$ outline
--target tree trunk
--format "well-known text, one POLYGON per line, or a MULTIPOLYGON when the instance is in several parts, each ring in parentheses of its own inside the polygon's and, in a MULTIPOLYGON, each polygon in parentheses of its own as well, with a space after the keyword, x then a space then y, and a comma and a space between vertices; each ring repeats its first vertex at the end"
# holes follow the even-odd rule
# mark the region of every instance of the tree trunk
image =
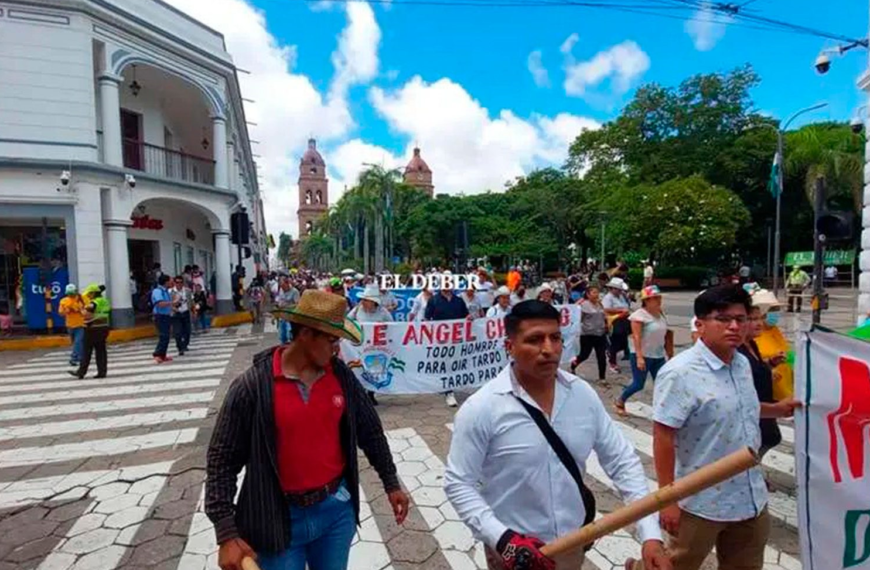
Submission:
POLYGON ((364 273, 367 277, 370 273, 370 237, 369 224, 365 222, 363 233, 363 253, 364 273))
POLYGON ((375 272, 381 272, 384 268, 384 226, 383 219, 379 211, 375 216, 375 272))

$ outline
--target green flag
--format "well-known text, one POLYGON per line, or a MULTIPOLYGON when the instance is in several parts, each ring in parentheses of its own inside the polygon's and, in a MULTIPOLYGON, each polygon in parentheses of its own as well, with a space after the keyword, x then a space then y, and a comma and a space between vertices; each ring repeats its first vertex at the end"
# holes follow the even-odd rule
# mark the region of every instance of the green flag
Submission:
POLYGON ((778 152, 777 152, 774 157, 771 169, 770 180, 769 178, 768 189, 774 198, 776 198, 780 190, 780 178, 782 175, 781 168, 782 158, 778 152))

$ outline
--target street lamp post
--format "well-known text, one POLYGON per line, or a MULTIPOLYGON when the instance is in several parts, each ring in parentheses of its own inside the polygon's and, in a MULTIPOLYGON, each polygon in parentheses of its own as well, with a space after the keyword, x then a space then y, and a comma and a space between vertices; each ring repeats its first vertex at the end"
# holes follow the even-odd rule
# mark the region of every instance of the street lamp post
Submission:
POLYGON ((784 161, 783 146, 784 134, 788 127, 796 118, 805 113, 825 107, 827 103, 823 102, 812 106, 802 109, 791 115, 777 131, 777 153, 776 160, 779 166, 776 201, 775 227, 774 250, 774 263, 773 290, 775 295, 778 295, 779 289, 779 279, 781 263, 781 252, 780 248, 781 242, 781 197, 783 192, 784 180, 784 173, 783 169, 784 161))

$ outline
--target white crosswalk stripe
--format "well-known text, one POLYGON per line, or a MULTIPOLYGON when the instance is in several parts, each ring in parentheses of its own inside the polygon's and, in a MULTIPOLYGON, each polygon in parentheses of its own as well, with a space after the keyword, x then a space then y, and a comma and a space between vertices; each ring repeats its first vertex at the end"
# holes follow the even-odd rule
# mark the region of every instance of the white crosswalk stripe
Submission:
POLYGON ((201 425, 208 420, 209 408, 232 355, 243 338, 220 333, 194 337, 187 355, 158 366, 152 359, 155 341, 151 339, 110 347, 107 379, 73 379, 66 373, 69 350, 55 351, 0 370, 0 508, 22 508, 45 501, 49 505, 64 505, 72 501, 83 504, 66 533, 56 535, 57 543, 38 567, 45 570, 56 568, 116 568, 134 543, 136 535, 168 479, 173 460, 140 465, 142 454, 154 453, 156 458, 180 457, 187 452, 176 448, 194 443, 201 425), (70 471, 48 477, 17 476, 22 467, 39 466, 36 471, 70 471), (76 471, 103 457, 114 469, 76 471))

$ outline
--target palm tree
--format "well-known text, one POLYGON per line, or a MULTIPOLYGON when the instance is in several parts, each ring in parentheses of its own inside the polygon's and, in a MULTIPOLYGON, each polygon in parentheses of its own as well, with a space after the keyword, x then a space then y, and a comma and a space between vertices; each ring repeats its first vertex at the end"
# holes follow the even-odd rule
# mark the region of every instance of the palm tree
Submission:
POLYGON ((370 197, 373 206, 372 215, 375 232, 375 271, 381 271, 385 268, 384 257, 385 252, 392 259, 393 202, 397 187, 401 180, 402 173, 400 169, 394 169, 388 170, 378 165, 372 165, 360 175, 359 188, 370 197), (385 244, 387 231, 391 241, 385 244))
POLYGON ((827 182, 830 196, 845 195, 850 197, 856 212, 861 210, 862 203, 864 162, 862 152, 865 137, 853 134, 847 125, 835 123, 823 123, 808 126, 787 135, 786 168, 793 173, 804 173, 804 188, 809 200, 812 204, 815 182, 818 176, 824 176, 827 182))
POLYGON ((320 270, 325 269, 325 258, 329 256, 332 252, 332 241, 326 236, 320 233, 313 233, 302 240, 301 249, 301 253, 303 258, 308 266, 320 270))

